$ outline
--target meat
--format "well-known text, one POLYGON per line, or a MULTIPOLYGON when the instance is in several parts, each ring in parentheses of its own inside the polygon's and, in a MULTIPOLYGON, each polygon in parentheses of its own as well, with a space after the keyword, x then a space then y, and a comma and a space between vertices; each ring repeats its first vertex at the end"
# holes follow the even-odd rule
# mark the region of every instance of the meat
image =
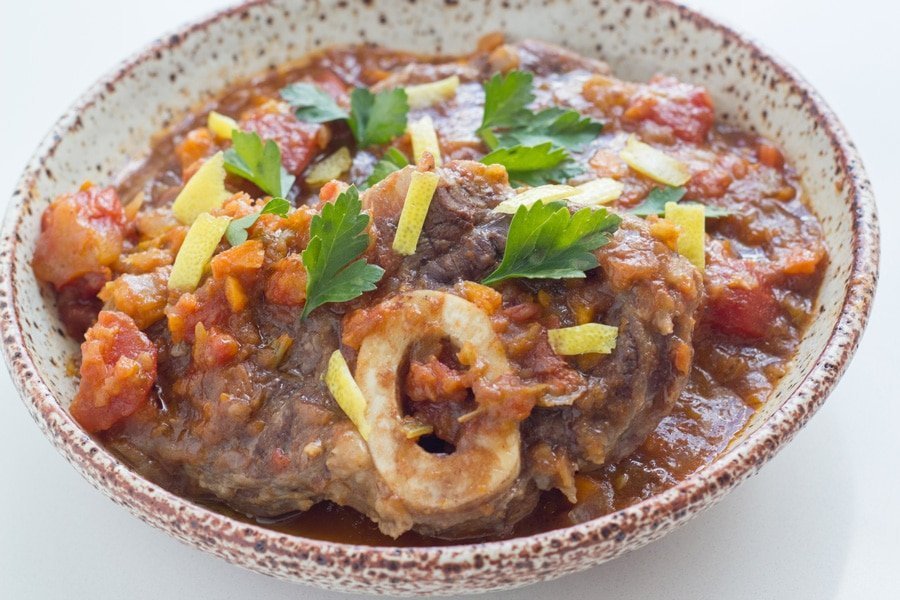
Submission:
POLYGON ((614 299, 602 322, 619 326, 616 351, 607 359, 587 371, 587 388, 570 409, 564 410, 562 418, 575 432, 575 440, 561 432, 570 442, 571 449, 584 471, 618 460, 632 452, 670 411, 687 380, 693 352, 692 339, 696 311, 702 298, 702 277, 683 257, 671 252, 665 244, 649 235, 649 226, 642 221, 630 218, 624 220, 612 243, 598 251, 600 268, 589 276, 600 279, 601 292, 614 299))
POLYGON ((364 206, 372 212, 373 219, 372 232, 376 239, 373 259, 388 270, 387 278, 393 288, 449 286, 458 281, 478 281, 496 267, 502 257, 508 218, 491 212, 492 208, 511 195, 505 169, 469 161, 454 161, 437 170, 441 179, 431 203, 415 255, 400 258, 390 249, 413 167, 409 167, 393 174, 363 196, 364 206))
MULTIPOLYGON (((499 294, 476 284, 501 260, 509 217, 490 210, 512 193, 501 168, 454 160, 438 170, 440 180, 414 256, 400 257, 389 249, 412 167, 396 172, 362 196, 372 217, 369 259, 387 269, 377 291, 354 304, 365 308, 342 322, 334 311, 346 312, 346 306, 322 307, 301 321, 292 302, 251 303, 236 310, 227 303, 222 280, 235 275, 217 263, 209 280, 168 308, 169 326, 154 325, 149 333, 159 347, 160 403, 166 409, 154 420, 128 418, 113 434, 122 452, 153 464, 172 488, 199 495, 212 495, 244 513, 269 516, 306 509, 323 499, 353 507, 373 518, 384 532, 395 536, 410 529, 446 538, 505 533, 537 502, 537 488, 557 487, 572 495, 571 483, 558 473, 593 469, 632 450, 669 410, 683 385, 691 362, 690 338, 700 291, 699 277, 692 267, 651 235, 646 224, 628 218, 612 244, 598 252, 600 266, 574 296, 594 298, 598 319, 621 327, 619 349, 582 373, 549 350, 542 325, 540 343, 525 354, 516 351, 514 337, 494 333, 502 318, 516 321, 507 332, 540 324, 540 307, 524 311, 513 305, 525 289, 514 284, 499 294), (342 346, 341 335, 368 406, 371 436, 364 442, 321 381, 329 354, 342 346), (442 389, 423 375, 404 377, 408 348, 446 337, 462 371, 447 398, 422 396, 423 385, 432 391, 442 389), (416 418, 433 419, 435 433, 450 447, 433 454, 403 432, 403 402, 393 397, 406 381, 415 382, 416 418), (274 364, 265 351, 286 336, 293 342, 274 364), (554 451, 556 475, 548 473, 547 451, 554 451)), ((268 296, 287 285, 285 266, 297 261, 275 255, 255 279, 243 278, 248 294, 268 296)), ((227 252, 242 256, 264 254, 259 241, 252 240, 227 252)), ((534 283, 562 302, 567 300, 558 282, 534 283)), ((437 374, 450 372, 445 364, 429 366, 437 374)))

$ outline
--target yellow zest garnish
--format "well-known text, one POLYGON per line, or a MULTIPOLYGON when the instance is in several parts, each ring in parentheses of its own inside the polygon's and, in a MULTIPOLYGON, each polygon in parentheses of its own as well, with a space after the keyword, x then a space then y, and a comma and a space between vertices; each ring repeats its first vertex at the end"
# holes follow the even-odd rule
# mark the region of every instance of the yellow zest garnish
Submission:
POLYGON ((418 163, 422 156, 427 151, 433 156, 435 168, 442 164, 441 157, 440 148, 432 119, 426 115, 417 121, 409 123, 407 129, 410 136, 413 151, 414 161, 418 163))
POLYGON ((239 126, 236 120, 232 118, 212 110, 208 115, 207 122, 207 126, 218 138, 228 140, 232 139, 232 135, 235 130, 239 130, 239 126))
POLYGON ((440 177, 435 172, 414 171, 411 177, 410 184, 405 198, 392 247, 395 252, 404 255, 411 255, 415 253, 420 234, 440 177))
POLYGON ((520 206, 524 206, 528 207, 538 201, 546 203, 567 198, 576 193, 577 188, 566 185, 543 185, 528 189, 498 204, 493 210, 493 212, 507 214, 514 214, 520 206))
POLYGON ((624 184, 611 178, 600 178, 576 186, 573 195, 568 196, 568 202, 579 207, 600 205, 607 204, 616 200, 620 197, 624 189, 624 184))
POLYGON ((460 83, 459 77, 454 75, 447 78, 432 82, 406 87, 407 101, 410 108, 415 109, 428 107, 455 96, 460 83))
POLYGON ((225 181, 226 173, 224 165, 224 156, 222 152, 217 152, 204 163, 188 181, 176 198, 172 206, 172 213, 182 224, 191 225, 199 215, 220 207, 231 194, 225 189, 225 181))
POLYGON ((192 291, 197 287, 205 270, 229 224, 230 219, 224 216, 214 217, 206 213, 199 215, 191 226, 177 255, 168 282, 168 288, 184 291, 192 291))
POLYGON ((678 252, 692 263, 702 272, 705 268, 705 207, 700 204, 667 202, 665 206, 665 219, 677 225, 680 229, 676 246, 678 252))
POLYGON ((308 185, 313 186, 321 186, 330 181, 338 178, 341 174, 350 169, 352 162, 351 154, 347 147, 342 147, 329 156, 312 166, 305 180, 308 185))
POLYGON ((619 154, 620 158, 634 170, 643 175, 659 183, 675 187, 681 186, 688 182, 691 176, 688 166, 661 151, 638 140, 636 136, 632 135, 628 139, 624 148, 619 154))
POLYGON ((364 440, 368 440, 370 428, 366 416, 367 402, 352 375, 344 358, 339 350, 335 350, 330 356, 324 378, 326 385, 339 406, 355 426, 364 440))
POLYGON ((558 329, 551 329, 547 331, 549 343, 554 352, 559 355, 576 355, 590 353, 598 353, 609 354, 616 346, 618 328, 598 323, 588 323, 581 325, 558 329))

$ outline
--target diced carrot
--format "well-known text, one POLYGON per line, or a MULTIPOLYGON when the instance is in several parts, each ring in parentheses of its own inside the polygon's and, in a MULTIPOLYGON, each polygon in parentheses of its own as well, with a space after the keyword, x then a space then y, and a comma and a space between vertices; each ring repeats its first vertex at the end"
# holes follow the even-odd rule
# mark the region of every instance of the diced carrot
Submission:
POLYGON ((784 166, 785 159, 781 151, 773 145, 762 143, 757 148, 757 156, 760 163, 769 167, 781 170, 784 166))

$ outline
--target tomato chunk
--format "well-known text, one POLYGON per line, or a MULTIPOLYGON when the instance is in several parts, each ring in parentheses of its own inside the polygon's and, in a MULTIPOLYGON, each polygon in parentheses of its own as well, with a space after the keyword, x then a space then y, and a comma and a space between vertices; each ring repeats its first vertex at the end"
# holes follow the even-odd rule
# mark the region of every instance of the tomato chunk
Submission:
POLYGON ((423 363, 414 361, 410 363, 409 370, 405 383, 406 395, 414 402, 426 401, 431 402, 460 402, 464 401, 475 378, 468 373, 455 370, 442 362, 433 355, 427 362, 423 363))
POLYGON ((305 304, 306 296, 307 273, 299 254, 292 254, 276 262, 272 267, 271 274, 266 284, 265 294, 267 301, 276 304, 288 306, 301 306, 305 304))
POLYGON ((624 114, 624 119, 635 121, 648 120, 671 127, 675 136, 688 142, 699 143, 705 140, 715 120, 714 109, 711 97, 704 88, 680 82, 672 77, 659 76, 652 78, 647 88, 632 99, 624 114))
POLYGON ((125 214, 116 191, 112 188, 91 187, 73 194, 65 194, 57 198, 45 211, 42 217, 41 228, 32 264, 35 274, 39 280, 52 284, 57 290, 81 277, 91 274, 101 275, 100 284, 109 279, 110 267, 122 252, 126 219, 125 214))
POLYGON ((148 403, 157 372, 157 350, 150 340, 140 331, 132 319, 123 313, 111 311, 101 311, 96 324, 88 330, 82 349, 81 383, 70 408, 72 416, 90 433, 106 430, 133 414, 148 403))
POLYGON ((713 329, 725 334, 750 339, 760 339, 765 337, 779 314, 779 306, 771 286, 760 275, 752 262, 730 254, 727 248, 710 253, 711 260, 706 273, 707 282, 706 287, 708 299, 704 317, 713 329))

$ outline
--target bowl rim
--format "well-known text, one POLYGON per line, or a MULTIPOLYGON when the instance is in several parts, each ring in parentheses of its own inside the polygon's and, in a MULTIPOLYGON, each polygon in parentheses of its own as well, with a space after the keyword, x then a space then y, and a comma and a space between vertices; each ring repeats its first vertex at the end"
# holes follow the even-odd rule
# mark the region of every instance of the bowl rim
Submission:
MULTIPOLYGON (((265 549, 287 557, 349 557, 364 568, 384 568, 386 561, 406 564, 410 561, 442 568, 475 552, 489 556, 513 557, 537 541, 561 552, 612 538, 619 542, 642 533, 652 518, 670 514, 679 525, 701 511, 689 509, 711 505, 737 484, 749 477, 789 441, 823 403, 851 360, 867 323, 878 278, 879 231, 873 191, 857 151, 840 121, 814 88, 790 66, 748 36, 671 0, 631 0, 636 4, 675 11, 701 29, 714 29, 733 43, 751 51, 757 60, 767 62, 801 94, 801 99, 815 114, 840 162, 852 191, 852 262, 848 285, 837 321, 811 369, 791 395, 744 440, 727 449, 713 461, 673 487, 629 507, 577 525, 501 541, 465 542, 448 546, 374 546, 334 542, 286 534, 254 524, 238 521, 167 491, 128 468, 97 441, 83 432, 54 396, 40 374, 24 342, 14 279, 16 267, 12 258, 19 241, 17 232, 29 189, 62 138, 79 123, 78 114, 97 101, 104 90, 118 82, 135 67, 182 43, 187 35, 260 5, 272 4, 272 0, 249 0, 196 19, 153 41, 117 65, 86 90, 55 123, 27 163, 6 210, 0 238, 0 330, 5 360, 19 395, 42 431, 75 468, 102 492, 146 522, 158 527, 176 515, 191 519, 191 530, 174 534, 187 543, 202 536, 225 537, 250 552, 259 552, 259 539, 266 542, 265 549)), ((212 552, 234 562, 242 562, 213 548, 212 552)))

